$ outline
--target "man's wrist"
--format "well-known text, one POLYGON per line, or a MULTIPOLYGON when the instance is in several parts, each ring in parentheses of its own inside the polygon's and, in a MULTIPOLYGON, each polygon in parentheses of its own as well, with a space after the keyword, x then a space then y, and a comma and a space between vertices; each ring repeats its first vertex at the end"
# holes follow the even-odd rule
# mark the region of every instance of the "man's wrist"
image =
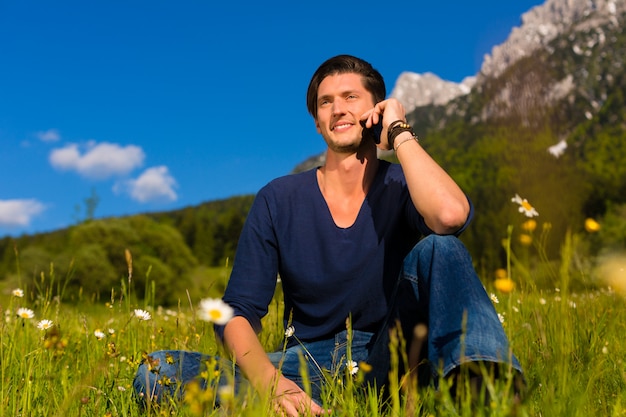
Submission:
POLYGON ((394 139, 393 148, 396 153, 402 144, 413 141, 418 142, 419 142, 418 137, 412 131, 406 130, 408 131, 404 131, 397 135, 394 139))
POLYGON ((399 146, 400 142, 396 143, 396 138, 401 135, 405 136, 404 133, 409 132, 413 137, 417 137, 416 136, 412 129, 411 125, 406 122, 402 120, 396 120, 389 125, 387 133, 387 141, 390 148, 396 150, 399 146))

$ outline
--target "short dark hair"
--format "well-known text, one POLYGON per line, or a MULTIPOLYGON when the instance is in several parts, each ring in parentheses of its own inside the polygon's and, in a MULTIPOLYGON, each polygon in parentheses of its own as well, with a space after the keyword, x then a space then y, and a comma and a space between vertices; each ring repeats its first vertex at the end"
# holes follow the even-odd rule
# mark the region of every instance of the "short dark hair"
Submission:
POLYGON ((307 90, 307 105, 308 111, 315 119, 317 116, 317 107, 318 89, 320 84, 326 77, 337 74, 354 73, 361 75, 363 79, 364 86, 373 96, 375 104, 384 100, 386 96, 386 89, 383 77, 371 64, 359 58, 349 55, 338 55, 327 60, 320 65, 312 77, 307 90))

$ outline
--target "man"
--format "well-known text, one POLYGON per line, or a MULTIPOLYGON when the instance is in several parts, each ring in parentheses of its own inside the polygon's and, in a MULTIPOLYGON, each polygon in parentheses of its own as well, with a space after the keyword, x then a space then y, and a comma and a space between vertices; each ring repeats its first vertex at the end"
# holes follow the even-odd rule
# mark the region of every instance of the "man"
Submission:
POLYGON ((417 323, 428 324, 427 353, 433 376, 454 374, 463 362, 504 363, 520 371, 519 364, 509 351, 508 342, 493 307, 472 266, 471 258, 457 237, 472 218, 472 207, 467 197, 447 173, 425 152, 408 124, 403 106, 396 99, 387 99, 383 78, 368 62, 344 54, 325 61, 313 75, 307 93, 307 107, 327 145, 325 164, 317 169, 276 179, 264 187, 256 196, 240 238, 234 266, 223 300, 235 309, 234 318, 216 329, 239 369, 257 390, 272 395, 275 406, 291 417, 306 409, 317 415, 325 412, 319 404, 324 368, 333 374, 345 368, 347 360, 371 364, 370 382, 383 383, 389 369, 388 334, 397 320, 409 336, 417 323), (266 354, 257 336, 274 293, 277 274, 281 278, 285 304, 284 319, 291 332, 286 351, 266 354), (305 377, 313 385, 311 397, 303 389, 304 383, 300 374, 300 356, 306 357, 309 368, 305 377), (394 150, 400 164, 393 164, 377 159, 377 149, 394 150), (379 138, 372 138, 369 132, 376 125, 383 127, 379 138))

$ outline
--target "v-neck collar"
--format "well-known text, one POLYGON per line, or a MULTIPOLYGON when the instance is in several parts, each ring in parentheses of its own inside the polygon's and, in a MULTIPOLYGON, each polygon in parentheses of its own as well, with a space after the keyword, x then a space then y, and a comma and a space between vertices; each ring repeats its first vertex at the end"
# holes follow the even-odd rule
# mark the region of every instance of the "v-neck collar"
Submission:
POLYGON ((317 172, 321 167, 311 170, 312 174, 311 178, 314 182, 315 188, 317 191, 317 197, 321 200, 321 204, 325 207, 328 217, 337 230, 349 230, 357 224, 362 216, 365 204, 378 187, 380 182, 380 178, 384 177, 384 172, 388 169, 388 165, 385 161, 379 160, 377 170, 368 190, 363 200, 353 223, 346 227, 341 227, 337 225, 325 197, 324 196, 317 178, 317 172))

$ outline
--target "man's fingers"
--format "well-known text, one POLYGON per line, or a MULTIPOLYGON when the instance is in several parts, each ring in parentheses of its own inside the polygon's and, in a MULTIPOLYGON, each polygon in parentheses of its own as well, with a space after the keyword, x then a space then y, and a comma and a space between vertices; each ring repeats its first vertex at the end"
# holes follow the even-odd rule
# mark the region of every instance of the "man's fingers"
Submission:
POLYGON ((277 415, 282 416, 297 417, 303 414, 323 415, 328 413, 331 411, 323 408, 316 403, 307 395, 303 392, 296 393, 290 392, 292 393, 286 393, 274 399, 273 407, 277 415))

